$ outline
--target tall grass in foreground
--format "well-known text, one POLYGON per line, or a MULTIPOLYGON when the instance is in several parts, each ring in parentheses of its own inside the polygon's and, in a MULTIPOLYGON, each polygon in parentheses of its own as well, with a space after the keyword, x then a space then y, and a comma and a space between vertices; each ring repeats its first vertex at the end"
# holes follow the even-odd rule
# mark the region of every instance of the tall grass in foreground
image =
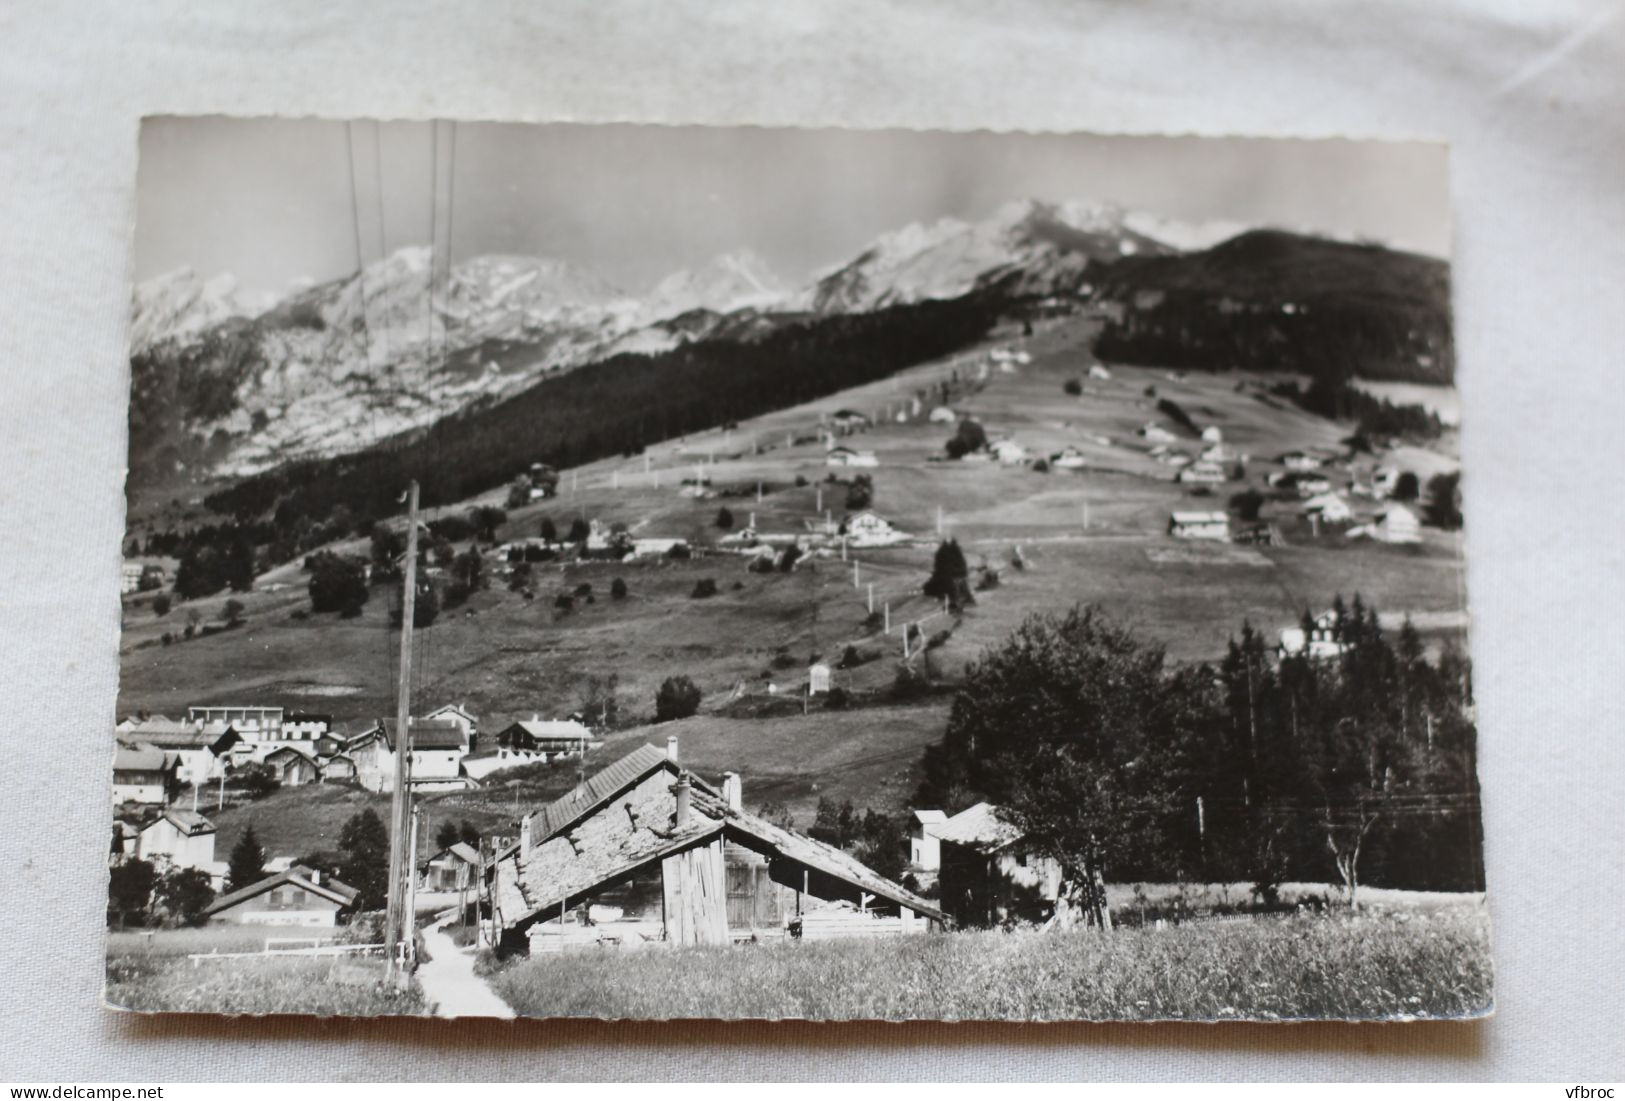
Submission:
POLYGON ((426 1012, 422 997, 415 983, 399 993, 384 987, 384 962, 325 958, 251 958, 205 961, 195 967, 183 955, 139 952, 109 952, 104 1000, 111 1006, 142 1011, 239 1014, 378 1015, 414 1015, 426 1012))
POLYGON ((1449 1017, 1486 1013, 1492 1000, 1487 913, 1479 906, 1424 913, 1363 913, 1185 924, 1164 929, 1124 929, 1105 937, 1086 930, 1063 933, 979 932, 915 937, 629 953, 587 952, 517 961, 492 976, 493 987, 522 1015, 626 1018, 999 1019, 1243 1019, 1449 1017))

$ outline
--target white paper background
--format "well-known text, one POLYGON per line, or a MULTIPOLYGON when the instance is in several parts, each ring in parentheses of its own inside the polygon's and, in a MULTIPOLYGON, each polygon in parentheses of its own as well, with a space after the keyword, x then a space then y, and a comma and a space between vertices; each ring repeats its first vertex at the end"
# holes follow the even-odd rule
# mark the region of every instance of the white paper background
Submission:
POLYGON ((1620 947, 1625 860, 1621 694, 1621 433, 1625 428, 1624 16, 1618 3, 1435 0, 858 3, 282 4, 55 4, 6 0, 0 7, 0 740, 0 976, 0 1078, 31 1080, 689 1077, 1526 1078, 1577 1080, 1625 1076, 1625 980, 1620 947), (107 739, 113 719, 127 373, 123 352, 138 117, 149 113, 561 119, 1445 138, 1453 144, 1458 310, 1471 591, 1500 1011, 1479 1025, 1209 1027, 470 1024, 138 1019, 99 1009, 107 739))

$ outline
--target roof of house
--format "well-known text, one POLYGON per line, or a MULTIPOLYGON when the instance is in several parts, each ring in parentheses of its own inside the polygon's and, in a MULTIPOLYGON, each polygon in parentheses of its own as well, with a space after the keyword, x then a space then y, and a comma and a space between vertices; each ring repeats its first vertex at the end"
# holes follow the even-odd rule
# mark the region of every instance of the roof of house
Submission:
POLYGON ((161 723, 149 722, 116 734, 119 741, 129 745, 145 744, 160 748, 180 750, 213 748, 223 740, 229 739, 228 744, 240 739, 234 730, 222 724, 179 723, 166 720, 161 723))
POLYGON ((205 910, 205 914, 213 914, 280 886, 291 884, 326 898, 345 908, 352 905, 359 891, 335 879, 329 878, 319 881, 319 873, 301 865, 293 865, 285 870, 217 898, 205 910))
MULTIPOLYGON (((626 821, 607 822, 607 829, 571 832, 569 846, 556 839, 589 814, 585 809, 548 832, 533 827, 531 849, 508 848, 497 859, 513 871, 497 876, 498 905, 510 925, 540 918, 562 902, 583 897, 609 882, 670 855, 722 837, 769 856, 785 859, 940 921, 945 916, 930 903, 878 874, 845 852, 728 806, 726 800, 712 787, 693 776, 688 825, 675 826, 675 797, 668 785, 643 786, 636 806, 629 795, 626 821)), ((596 775, 583 788, 597 786, 608 794, 591 802, 592 810, 637 787, 654 771, 665 764, 678 771, 659 749, 647 745, 596 775)))
MULTIPOLYGON (((581 820, 621 792, 638 783, 656 769, 667 767, 675 774, 680 770, 663 749, 646 743, 596 773, 568 793, 534 813, 532 821, 532 844, 538 845, 581 820)), ((696 781, 695 787, 721 795, 702 781, 696 781)))
POLYGON ((449 853, 470 864, 478 864, 480 859, 479 854, 476 849, 466 843, 459 841, 443 849, 431 857, 431 861, 449 853))
POLYGON ((187 836, 195 836, 217 832, 212 822, 196 812, 167 807, 163 813, 140 828, 144 830, 161 821, 167 820, 178 830, 187 836))
POLYGON ((293 757, 313 764, 317 762, 311 754, 300 748, 293 745, 283 745, 267 753, 264 758, 265 762, 269 763, 274 759, 280 761, 293 757))
POLYGON ((943 822, 947 820, 948 816, 944 811, 936 809, 924 810, 917 809, 912 812, 914 819, 923 824, 930 824, 943 822))
POLYGON ((516 721, 499 733, 504 734, 517 727, 534 738, 543 739, 556 739, 561 738, 591 740, 592 731, 575 719, 551 720, 530 719, 516 721))
POLYGON ((144 744, 133 746, 120 744, 115 752, 113 767, 115 771, 160 771, 169 767, 173 762, 171 755, 156 747, 144 744))
MULTIPOLYGON (((452 719, 437 720, 414 720, 410 725, 410 736, 413 748, 420 750, 438 750, 462 748, 465 744, 463 728, 452 719)), ((359 745, 370 737, 381 733, 388 747, 393 751, 396 743, 396 720, 381 720, 350 740, 352 746, 359 745)))
POLYGON ((981 802, 956 814, 940 825, 933 831, 940 840, 976 848, 982 851, 992 851, 1003 847, 1020 838, 1021 832, 1017 827, 1001 818, 996 807, 986 802, 981 802))
POLYGON ((1217 523, 1228 523, 1228 513, 1217 511, 1176 511, 1171 514, 1174 523, 1182 525, 1217 523))

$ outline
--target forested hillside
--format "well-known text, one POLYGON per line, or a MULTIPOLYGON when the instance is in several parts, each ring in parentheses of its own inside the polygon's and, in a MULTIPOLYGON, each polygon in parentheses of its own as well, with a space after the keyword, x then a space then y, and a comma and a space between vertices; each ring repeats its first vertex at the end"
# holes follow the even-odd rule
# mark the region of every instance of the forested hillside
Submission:
POLYGON ((980 339, 1000 316, 997 299, 972 297, 894 307, 868 314, 835 316, 788 325, 754 341, 702 341, 655 355, 622 354, 583 370, 545 380, 505 402, 448 417, 429 428, 352 455, 297 463, 247 479, 206 499, 209 508, 245 521, 274 514, 280 523, 322 522, 341 504, 358 520, 398 512, 400 494, 409 480, 418 480, 426 506, 455 502, 507 481, 535 461, 566 468, 619 454, 634 454, 652 443, 739 420, 882 378, 902 368, 947 355, 980 339))
POLYGON ((1201 252, 1169 256, 1128 256, 1092 273, 1097 294, 1118 305, 1118 315, 1104 328, 1094 350, 1102 358, 1123 363, 1201 369, 1282 370, 1336 379, 1359 378, 1449 384, 1454 377, 1449 268, 1443 261, 1371 245, 1350 244, 1276 231, 1253 231, 1201 252))

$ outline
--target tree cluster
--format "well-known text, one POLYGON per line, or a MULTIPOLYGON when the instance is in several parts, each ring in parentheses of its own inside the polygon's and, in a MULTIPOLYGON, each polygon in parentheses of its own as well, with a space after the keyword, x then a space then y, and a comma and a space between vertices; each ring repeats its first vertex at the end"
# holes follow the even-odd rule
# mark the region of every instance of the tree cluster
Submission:
POLYGON ((1352 895, 1359 882, 1425 889, 1482 888, 1470 674, 1467 661, 1449 646, 1432 662, 1409 624, 1391 641, 1378 625, 1376 613, 1357 599, 1334 605, 1341 656, 1328 660, 1292 654, 1273 661, 1261 636, 1245 623, 1220 666, 1168 667, 1163 653, 1093 607, 1035 616, 969 668, 942 742, 927 749, 915 805, 955 810, 983 798, 998 804, 1041 850, 1059 861, 1087 907, 1089 889, 1105 875, 1115 879, 1251 881, 1267 901, 1282 880, 1341 881, 1352 895))

